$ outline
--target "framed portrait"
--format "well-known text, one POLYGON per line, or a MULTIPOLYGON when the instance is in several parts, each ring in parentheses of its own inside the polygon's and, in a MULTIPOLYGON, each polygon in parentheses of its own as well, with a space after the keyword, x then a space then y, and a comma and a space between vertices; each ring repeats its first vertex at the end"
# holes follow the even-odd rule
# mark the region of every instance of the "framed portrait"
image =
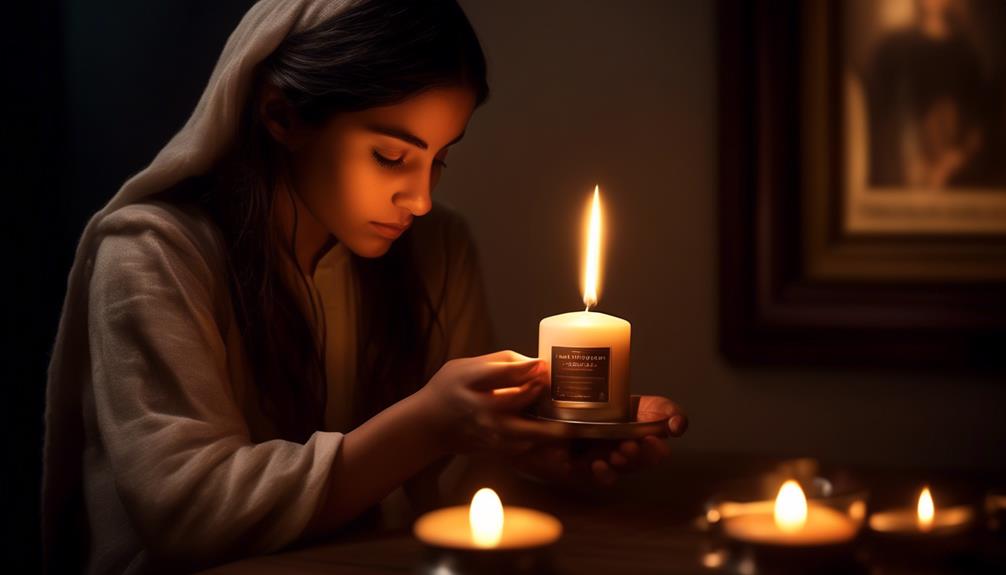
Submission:
POLYGON ((1006 365, 1006 4, 993 0, 786 0, 723 1, 719 2, 720 196, 720 342, 726 357, 743 363, 807 363, 997 367, 1006 365))
MULTIPOLYGON (((844 0, 830 16, 839 20, 840 66, 836 96, 842 100, 842 131, 845 181, 841 191, 843 229, 847 234, 940 235, 1006 235, 1006 5, 996 0, 844 0)), ((818 21, 825 12, 819 4, 812 16, 818 21)), ((823 22, 809 22, 812 28, 823 22)))

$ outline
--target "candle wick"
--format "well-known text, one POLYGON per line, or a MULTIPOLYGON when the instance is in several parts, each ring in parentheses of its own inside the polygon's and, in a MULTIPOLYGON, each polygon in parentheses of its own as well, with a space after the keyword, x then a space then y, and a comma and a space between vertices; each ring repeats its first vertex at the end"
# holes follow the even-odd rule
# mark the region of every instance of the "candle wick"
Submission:
POLYGON ((585 309, 585 312, 589 312, 590 308, 590 307, 588 304, 585 309))

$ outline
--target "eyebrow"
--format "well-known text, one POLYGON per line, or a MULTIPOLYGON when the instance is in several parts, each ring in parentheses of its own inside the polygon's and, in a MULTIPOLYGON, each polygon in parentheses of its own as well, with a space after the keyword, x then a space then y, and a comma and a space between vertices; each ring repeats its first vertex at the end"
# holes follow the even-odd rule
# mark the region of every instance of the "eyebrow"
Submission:
MULTIPOLYGON (((373 124, 366 127, 369 130, 381 134, 396 138, 424 150, 430 149, 428 143, 422 139, 406 130, 392 126, 373 124)), ((448 147, 461 140, 465 134, 463 130, 461 133, 445 145, 444 148, 448 147)))

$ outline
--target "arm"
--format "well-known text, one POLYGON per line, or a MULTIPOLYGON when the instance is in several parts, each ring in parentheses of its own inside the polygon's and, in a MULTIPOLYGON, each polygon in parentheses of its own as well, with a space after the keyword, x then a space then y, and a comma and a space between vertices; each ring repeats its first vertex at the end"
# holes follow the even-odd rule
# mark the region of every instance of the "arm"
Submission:
POLYGON ((426 431, 434 427, 433 415, 440 407, 430 404, 424 394, 418 393, 399 401, 344 436, 341 449, 334 458, 326 497, 306 529, 305 535, 310 537, 323 535, 337 528, 380 500, 398 486, 436 460, 448 453, 445 444, 426 431))
POLYGON ((305 445, 279 440, 253 443, 231 385, 226 348, 214 315, 216 303, 211 266, 182 230, 163 221, 121 227, 102 241, 96 257, 90 296, 90 334, 93 392, 98 427, 121 500, 140 538, 154 558, 184 565, 194 565, 281 548, 302 536, 310 524, 312 534, 347 520, 439 453, 425 439, 418 400, 396 405, 349 435, 317 431, 305 445), (311 521, 323 503, 334 511, 323 524, 311 521))

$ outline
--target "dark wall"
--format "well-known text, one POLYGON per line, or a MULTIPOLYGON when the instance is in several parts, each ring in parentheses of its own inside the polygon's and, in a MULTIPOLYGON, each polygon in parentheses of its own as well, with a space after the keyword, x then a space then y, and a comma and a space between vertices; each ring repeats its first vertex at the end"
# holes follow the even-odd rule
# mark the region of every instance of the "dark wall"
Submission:
POLYGON ((62 39, 59 6, 52 2, 15 3, 7 15, 14 24, 2 35, 4 84, 3 97, 5 149, 2 159, 5 197, 4 254, 9 270, 4 274, 5 302, 4 339, 8 352, 4 354, 4 385, 7 392, 3 401, 4 445, 7 461, 0 476, 0 492, 3 498, 4 548, 14 570, 29 572, 37 566, 38 519, 36 514, 41 447, 42 403, 46 354, 58 308, 53 299, 61 297, 61 289, 45 280, 60 268, 51 261, 59 246, 69 244, 57 200, 62 196, 62 166, 53 165, 51 159, 64 157, 62 61, 62 39))

